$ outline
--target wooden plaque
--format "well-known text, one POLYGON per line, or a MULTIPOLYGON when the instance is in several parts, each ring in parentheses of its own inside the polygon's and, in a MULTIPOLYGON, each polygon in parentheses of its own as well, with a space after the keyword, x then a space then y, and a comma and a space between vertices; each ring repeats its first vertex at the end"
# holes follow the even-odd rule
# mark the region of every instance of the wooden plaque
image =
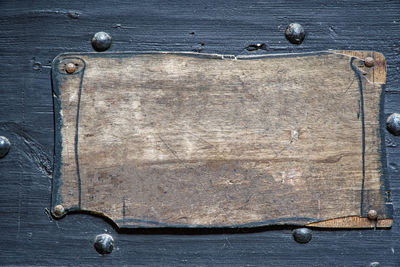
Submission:
POLYGON ((208 55, 189 53, 93 53, 63 54, 54 59, 52 70, 56 124, 55 170, 53 180, 52 208, 58 208, 54 215, 60 217, 71 211, 86 211, 110 217, 119 227, 247 227, 284 224, 344 228, 390 227, 392 223, 392 206, 387 200, 390 193, 385 177, 384 141, 382 137, 382 88, 385 84, 386 70, 384 55, 375 52, 330 51, 314 53, 254 56, 250 57, 208 55), (365 67, 363 59, 368 56, 375 58, 374 67, 365 67), (366 217, 369 210, 377 210, 378 220, 371 220, 366 217), (67 68, 69 62, 74 64, 73 72, 67 68))

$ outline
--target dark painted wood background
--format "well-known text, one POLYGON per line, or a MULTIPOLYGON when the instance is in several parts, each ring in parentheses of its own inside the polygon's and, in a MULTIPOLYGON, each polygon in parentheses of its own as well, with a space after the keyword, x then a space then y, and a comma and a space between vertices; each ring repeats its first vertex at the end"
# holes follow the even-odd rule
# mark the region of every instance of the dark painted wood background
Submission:
POLYGON ((385 98, 385 113, 400 112, 400 1, 392 1, 274 1, 153 1, 4 1, 0 2, 0 134, 8 137, 13 145, 8 155, 0 160, 0 265, 94 265, 196 265, 321 266, 369 266, 371 262, 380 262, 382 266, 400 266, 400 137, 394 137, 386 132, 387 152, 387 166, 390 177, 394 207, 394 222, 391 230, 314 231, 312 242, 304 245, 293 242, 290 228, 220 231, 151 231, 119 232, 104 219, 86 214, 74 214, 58 221, 52 220, 47 211, 50 203, 51 178, 54 143, 53 109, 50 74, 51 61, 58 53, 91 51, 90 38, 95 32, 104 31, 111 33, 114 41, 110 51, 197 51, 201 53, 244 54, 316 51, 329 49, 374 50, 382 52, 387 58, 387 82, 385 98), (102 257, 93 249, 93 240, 96 234, 110 232, 116 240, 114 253, 102 257), (283 33, 289 22, 300 22, 308 33, 301 46, 288 44, 283 33), (249 52, 244 48, 254 43, 266 43, 267 51, 249 52))

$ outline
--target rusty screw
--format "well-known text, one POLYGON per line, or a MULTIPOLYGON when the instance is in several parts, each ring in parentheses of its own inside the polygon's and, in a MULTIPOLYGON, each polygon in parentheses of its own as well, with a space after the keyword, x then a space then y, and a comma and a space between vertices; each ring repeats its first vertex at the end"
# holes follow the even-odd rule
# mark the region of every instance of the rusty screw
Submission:
POLYGON ((70 62, 71 63, 67 63, 65 67, 65 71, 70 74, 74 73, 76 70, 76 65, 74 63, 70 62))
POLYGON ((373 220, 377 219, 378 218, 378 214, 376 210, 369 210, 368 213, 368 219, 373 220))
POLYGON ((369 67, 369 68, 374 66, 375 62, 373 58, 371 57, 366 57, 364 61, 364 65, 367 67, 369 67))
POLYGON ((61 205, 56 205, 54 208, 54 214, 56 217, 60 217, 64 215, 65 211, 65 208, 61 205))

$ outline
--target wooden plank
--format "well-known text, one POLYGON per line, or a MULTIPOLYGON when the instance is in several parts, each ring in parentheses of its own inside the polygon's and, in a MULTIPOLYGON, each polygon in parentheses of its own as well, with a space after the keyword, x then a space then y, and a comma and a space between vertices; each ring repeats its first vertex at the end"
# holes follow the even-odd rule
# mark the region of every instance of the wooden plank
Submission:
MULTIPOLYGON (((380 219, 387 219, 386 223, 376 225, 388 227, 392 214, 381 192, 381 168, 379 122, 381 84, 368 81, 359 69, 362 59, 333 52, 323 52, 298 55, 284 55, 249 57, 163 53, 147 54, 118 53, 101 55, 93 54, 74 54, 62 55, 53 62, 53 83, 55 87, 57 122, 56 172, 54 181, 53 206, 63 205, 67 212, 81 210, 101 214, 110 218, 121 227, 241 227, 283 224, 303 225, 349 216, 365 216, 369 209, 377 210, 380 219), (65 66, 72 61, 78 68, 72 75, 65 71, 65 66)), ((358 220, 357 228, 370 227, 364 220, 358 220)), ((346 226, 354 227, 354 220, 346 226)))

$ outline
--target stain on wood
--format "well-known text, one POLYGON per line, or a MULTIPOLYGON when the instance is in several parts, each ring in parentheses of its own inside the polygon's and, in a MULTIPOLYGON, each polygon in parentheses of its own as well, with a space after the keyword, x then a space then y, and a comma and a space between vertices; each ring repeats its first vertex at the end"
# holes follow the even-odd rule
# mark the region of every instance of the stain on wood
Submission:
POLYGON ((366 219, 368 209, 374 209, 379 213, 377 227, 390 227, 392 213, 383 193, 388 190, 381 173, 381 155, 380 114, 381 92, 385 77, 383 56, 377 52, 373 54, 381 63, 367 71, 372 74, 377 67, 379 75, 364 75, 360 66, 364 55, 356 52, 331 51, 318 53, 243 57, 193 54, 189 53, 159 53, 63 54, 53 61, 53 86, 55 97, 56 123, 56 152, 53 188, 52 206, 63 205, 66 211, 88 211, 109 217, 120 227, 232 227, 289 224, 339 228, 343 227, 368 228, 374 223, 366 219), (65 65, 70 62, 76 63, 77 69, 72 75, 65 72, 65 65))

